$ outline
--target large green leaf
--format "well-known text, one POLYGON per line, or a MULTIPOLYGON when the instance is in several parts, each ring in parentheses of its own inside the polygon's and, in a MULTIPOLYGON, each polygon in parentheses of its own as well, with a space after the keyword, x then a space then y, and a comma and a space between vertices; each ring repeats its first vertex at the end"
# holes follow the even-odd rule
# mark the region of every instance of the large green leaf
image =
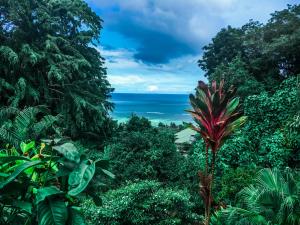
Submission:
POLYGON ((30 214, 31 214, 32 210, 32 204, 29 202, 22 201, 18 200, 16 200, 13 202, 13 206, 17 207, 21 209, 30 214))
POLYGON ((90 164, 88 160, 85 161, 83 161, 70 175, 68 181, 70 188, 68 194, 73 196, 77 195, 83 191, 87 186, 93 177, 95 172, 95 162, 94 162, 90 164))
POLYGON ((57 151, 61 154, 66 158, 69 160, 74 161, 77 163, 79 163, 80 159, 80 155, 76 147, 73 143, 65 143, 63 144, 58 146, 54 146, 53 149, 57 151))
POLYGON ((36 204, 37 204, 42 201, 44 201, 46 197, 48 197, 56 195, 62 194, 64 193, 57 188, 58 187, 52 186, 51 187, 47 187, 41 188, 37 190, 36 200, 36 204))
POLYGON ((1 189, 5 186, 11 182, 21 173, 25 170, 32 167, 42 164, 43 162, 39 160, 35 161, 32 161, 26 162, 17 167, 16 168, 14 172, 3 182, 0 183, 0 189, 1 189))
POLYGON ((64 201, 51 199, 46 199, 38 204, 37 208, 38 224, 41 225, 65 225, 68 217, 68 213, 66 205, 64 201))
POLYGON ((36 142, 32 141, 28 143, 27 144, 23 142, 20 144, 20 147, 23 153, 25 153, 29 151, 30 150, 35 147, 35 143, 36 142))
POLYGON ((66 224, 71 225, 85 225, 85 223, 84 219, 81 214, 80 209, 79 207, 69 207, 69 216, 68 223, 66 224))

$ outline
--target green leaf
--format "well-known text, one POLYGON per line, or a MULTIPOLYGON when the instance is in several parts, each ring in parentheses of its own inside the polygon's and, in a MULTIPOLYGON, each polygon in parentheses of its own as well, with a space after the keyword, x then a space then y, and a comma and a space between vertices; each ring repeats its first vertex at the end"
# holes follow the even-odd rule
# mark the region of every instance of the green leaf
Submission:
POLYGON ((103 173, 112 178, 113 180, 115 177, 115 175, 109 171, 104 169, 101 169, 103 173))
POLYGON ((32 141, 31 142, 27 144, 23 142, 20 144, 20 147, 23 153, 25 153, 29 151, 30 150, 35 147, 35 143, 36 142, 32 141))
POLYGON ((69 215, 70 213, 69 219, 67 224, 70 225, 85 225, 85 223, 84 219, 81 214, 80 209, 79 207, 70 207, 69 210, 69 215))
POLYGON ((41 203, 39 202, 46 200, 44 199, 51 196, 63 194, 63 192, 58 189, 58 188, 54 186, 49 186, 51 187, 46 187, 38 189, 37 191, 36 200, 36 204, 41 203))
POLYGON ((46 199, 38 204, 37 208, 38 222, 39 225, 65 225, 68 217, 68 213, 67 208, 65 202, 64 202, 60 200, 46 199))
POLYGON ((229 115, 236 110, 239 104, 239 98, 237 97, 233 99, 227 104, 226 108, 226 112, 225 115, 229 115))
POLYGON ((53 149, 57 151, 61 154, 67 159, 75 162, 78 163, 80 162, 80 155, 76 147, 73 143, 65 143, 63 144, 58 146, 54 146, 53 149))
POLYGON ((30 214, 31 214, 32 210, 32 204, 29 202, 21 201, 18 200, 14 201, 12 205, 21 209, 30 214))
POLYGON ((30 159, 26 157, 20 156, 0 156, 0 164, 8 163, 11 162, 15 161, 20 160, 30 161, 30 159))
POLYGON ((0 172, 0 177, 9 177, 9 174, 0 172))
POLYGON ((0 189, 1 189, 5 186, 11 182, 21 173, 25 170, 32 167, 39 165, 43 163, 42 161, 38 160, 39 161, 34 161, 26 162, 17 167, 16 168, 14 172, 3 182, 0 183, 0 189))
POLYGON ((93 164, 88 165, 89 162, 87 161, 83 161, 70 175, 68 180, 69 186, 70 184, 70 189, 68 193, 68 194, 73 196, 77 195, 83 191, 87 186, 93 177, 95 172, 95 162, 91 163, 93 164))
POLYGON ((231 132, 238 128, 245 123, 245 122, 247 118, 247 116, 241 116, 241 117, 229 124, 227 129, 231 132))

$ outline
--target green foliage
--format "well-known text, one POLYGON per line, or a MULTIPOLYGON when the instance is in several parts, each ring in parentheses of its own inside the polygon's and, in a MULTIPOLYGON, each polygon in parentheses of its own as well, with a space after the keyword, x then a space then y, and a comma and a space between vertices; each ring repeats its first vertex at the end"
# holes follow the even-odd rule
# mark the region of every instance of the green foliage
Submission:
POLYGON ((143 181, 136 183, 132 183, 115 190, 111 190, 104 194, 103 199, 103 206, 97 207, 90 201, 86 201, 83 205, 86 219, 90 224, 113 225, 117 225, 126 224, 130 225, 137 224, 141 225, 156 224, 162 225, 179 224, 194 224, 200 216, 192 213, 191 209, 192 205, 189 199, 190 197, 188 192, 183 190, 177 190, 169 188, 163 188, 160 183, 152 181, 143 181))
POLYGON ((178 180, 181 175, 177 172, 180 170, 183 157, 177 150, 174 143, 174 134, 172 130, 165 128, 155 128, 151 126, 149 128, 149 121, 145 119, 139 119, 134 116, 129 120, 127 124, 120 124, 119 131, 106 147, 104 155, 110 162, 110 171, 117 175, 114 181, 117 185, 123 184, 127 181, 133 181, 143 179, 156 179, 162 182, 173 182, 178 180))
POLYGON ((219 192, 217 192, 217 196, 218 202, 222 202, 226 204, 233 204, 235 201, 235 197, 238 192, 243 188, 246 186, 251 184, 256 172, 256 169, 252 168, 247 168, 239 167, 235 169, 231 168, 227 170, 224 170, 223 175, 220 182, 221 187, 219 192))
POLYGON ((52 133, 59 133, 59 130, 57 130, 57 122, 59 119, 59 115, 56 116, 46 115, 48 111, 45 107, 41 106, 37 106, 35 107, 28 107, 21 110, 12 107, 8 107, 0 109, 0 141, 10 143, 16 146, 19 146, 23 140, 27 140, 40 138, 46 135, 47 132, 52 133))
POLYGON ((1 98, 0 107, 14 107, 21 111, 26 107, 30 108, 41 104, 49 108, 47 114, 36 127, 35 132, 40 133, 41 128, 55 119, 60 119, 57 125, 63 134, 77 138, 81 135, 90 136, 103 136, 105 128, 109 125, 108 114, 113 105, 108 100, 112 90, 106 78, 106 71, 104 67, 104 60, 95 46, 99 40, 101 25, 101 20, 89 7, 83 0, 65 0, 59 1, 37 0, 30 1, 26 0, 0 0, 1 11, 0 28, 0 71, 1 75, 0 84, 0 92, 1 98))
POLYGON ((299 52, 300 41, 299 37, 300 27, 300 5, 299 5, 288 6, 288 8, 271 14, 271 19, 264 25, 258 22, 251 21, 240 28, 233 28, 229 26, 223 29, 213 38, 211 43, 203 48, 204 52, 202 59, 199 60, 199 65, 206 73, 209 80, 224 76, 225 80, 231 84, 237 82, 242 84, 238 88, 242 98, 253 94, 258 93, 264 89, 274 91, 279 83, 285 78, 290 76, 294 76, 300 73, 299 52))
POLYGON ((298 88, 296 78, 289 78, 282 83, 274 94, 270 94, 266 92, 260 94, 247 97, 244 102, 244 112, 248 119, 244 127, 231 138, 225 142, 221 149, 220 153, 218 157, 220 159, 222 168, 236 168, 240 166, 250 166, 255 165, 259 167, 284 167, 288 166, 293 168, 299 165, 299 138, 300 131, 296 128, 291 130, 290 124, 298 110, 297 105, 298 97, 297 92, 298 88))
POLYGON ((234 58, 227 65, 221 64, 217 66, 215 70, 209 77, 210 83, 213 80, 221 81, 219 80, 223 79, 225 80, 225 89, 227 89, 232 85, 237 88, 237 92, 236 94, 241 97, 243 101, 247 96, 261 93, 264 89, 264 85, 260 82, 257 81, 255 77, 250 74, 246 67, 246 65, 242 60, 241 56, 239 55, 234 58))
POLYGON ((22 142, 20 148, 8 147, 0 151, 0 160, 1 164, 0 169, 0 189, 1 193, 0 198, 0 224, 29 224, 50 225, 55 224, 59 225, 72 224, 76 224, 71 216, 76 216, 77 224, 84 224, 83 219, 80 219, 80 213, 74 210, 74 206, 78 206, 78 195, 84 192, 89 193, 88 189, 86 189, 94 175, 95 171, 95 161, 86 158, 86 156, 79 151, 73 143, 64 143, 60 140, 45 140, 49 145, 42 142, 40 146, 36 146, 34 141, 27 143, 22 142), (71 151, 74 158, 70 158, 69 150, 71 151))
POLYGON ((237 207, 230 207, 223 209, 216 214, 213 224, 231 224, 247 224, 252 225, 262 224, 295 225, 300 223, 300 215, 299 186, 299 174, 294 173, 288 169, 282 173, 277 169, 262 169, 259 173, 253 184, 243 189, 238 196, 238 203, 237 207))

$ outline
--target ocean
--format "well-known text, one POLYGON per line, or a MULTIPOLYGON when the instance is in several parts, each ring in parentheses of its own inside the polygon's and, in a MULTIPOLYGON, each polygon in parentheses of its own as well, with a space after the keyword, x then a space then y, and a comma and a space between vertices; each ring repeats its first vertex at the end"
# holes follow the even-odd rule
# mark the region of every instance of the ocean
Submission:
POLYGON ((112 114, 112 117, 120 122, 124 122, 133 114, 134 114, 148 118, 154 126, 160 122, 168 124, 172 122, 177 124, 181 124, 183 122, 191 122, 192 120, 190 115, 183 110, 191 109, 189 102, 188 95, 184 94, 147 94, 125 93, 112 93, 112 101, 115 105, 115 108, 112 114))

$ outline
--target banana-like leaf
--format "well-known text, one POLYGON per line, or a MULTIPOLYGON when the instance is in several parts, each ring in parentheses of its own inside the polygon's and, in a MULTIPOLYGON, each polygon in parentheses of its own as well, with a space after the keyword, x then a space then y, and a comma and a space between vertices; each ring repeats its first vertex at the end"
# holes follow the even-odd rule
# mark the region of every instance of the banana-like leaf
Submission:
POLYGON ((79 163, 80 161, 80 155, 77 148, 76 147, 73 143, 65 143, 63 144, 58 146, 54 146, 53 149, 57 151, 61 154, 67 159, 74 162, 79 163))
POLYGON ((79 207, 69 207, 69 219, 67 223, 69 225, 85 225, 85 223, 84 219, 81 214, 80 209, 79 207))
POLYGON ((40 203, 40 202, 45 200, 46 198, 51 196, 63 194, 63 192, 58 189, 58 188, 54 186, 49 186, 51 187, 46 187, 38 189, 37 191, 36 200, 36 204, 40 203))
POLYGON ((38 222, 39 225, 65 225, 67 221, 68 215, 68 213, 66 205, 64 201, 51 199, 46 199, 38 204, 37 208, 38 222))
POLYGON ((0 189, 1 189, 5 186, 11 182, 20 174, 25 170, 32 167, 39 165, 43 163, 45 163, 39 160, 37 161, 32 161, 26 162, 17 167, 16 168, 14 172, 3 182, 0 183, 0 189))
POLYGON ((85 190, 85 189, 93 177, 95 172, 95 162, 89 164, 89 160, 88 162, 87 160, 82 162, 81 163, 70 175, 68 181, 70 188, 68 194, 72 196, 78 195, 80 193, 85 190))

